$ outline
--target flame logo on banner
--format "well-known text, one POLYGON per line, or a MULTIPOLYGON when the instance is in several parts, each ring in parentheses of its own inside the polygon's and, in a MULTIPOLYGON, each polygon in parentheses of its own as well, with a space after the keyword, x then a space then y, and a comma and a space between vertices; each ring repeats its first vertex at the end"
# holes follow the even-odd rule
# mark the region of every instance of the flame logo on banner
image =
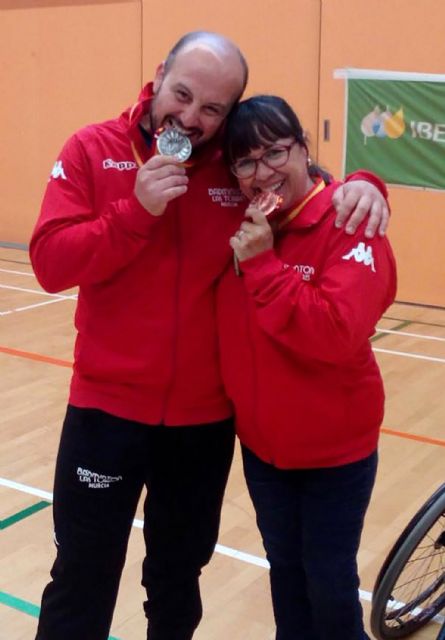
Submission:
POLYGON ((403 135, 405 128, 405 124, 403 110, 403 106, 397 111, 392 114, 387 106, 386 111, 381 111, 380 107, 377 106, 361 120, 361 130, 364 136, 364 144, 366 144, 368 137, 390 138, 395 139, 403 135))

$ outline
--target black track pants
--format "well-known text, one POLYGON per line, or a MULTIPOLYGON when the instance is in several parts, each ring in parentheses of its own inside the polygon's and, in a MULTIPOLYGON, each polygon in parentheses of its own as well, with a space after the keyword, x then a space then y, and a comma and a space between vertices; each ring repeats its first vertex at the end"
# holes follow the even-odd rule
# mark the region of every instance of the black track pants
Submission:
POLYGON ((198 581, 201 569, 210 559, 217 539, 222 501, 233 455, 234 433, 232 420, 203 425, 182 427, 150 426, 118 418, 97 410, 75 408, 70 406, 65 419, 57 461, 54 491, 54 515, 57 556, 51 571, 52 580, 44 590, 36 640, 106 640, 109 632, 133 518, 144 484, 148 490, 144 507, 145 517, 144 534, 148 553, 143 563, 143 584, 148 592, 144 608, 149 621, 147 639, 152 640, 189 640, 203 615, 198 581))

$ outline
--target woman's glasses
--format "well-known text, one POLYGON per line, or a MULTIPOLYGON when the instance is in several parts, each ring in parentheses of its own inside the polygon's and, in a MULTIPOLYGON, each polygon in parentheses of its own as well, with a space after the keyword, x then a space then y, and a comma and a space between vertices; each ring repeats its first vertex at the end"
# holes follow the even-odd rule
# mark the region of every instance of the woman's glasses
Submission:
POLYGON ((258 158, 242 158, 232 163, 231 170, 239 179, 246 179, 252 177, 256 172, 258 167, 258 163, 261 162, 266 166, 272 169, 276 169, 285 165, 289 158, 290 151, 297 141, 295 141, 288 145, 276 145, 269 148, 258 158))

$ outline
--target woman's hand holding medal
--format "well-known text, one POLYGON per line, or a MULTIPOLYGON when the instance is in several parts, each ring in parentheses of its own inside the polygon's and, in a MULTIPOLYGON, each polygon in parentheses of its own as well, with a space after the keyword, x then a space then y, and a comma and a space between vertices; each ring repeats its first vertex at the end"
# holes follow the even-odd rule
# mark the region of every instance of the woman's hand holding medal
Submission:
POLYGON ((235 270, 239 275, 239 268, 238 261, 246 260, 272 248, 273 246, 273 233, 267 217, 281 205, 282 197, 272 192, 263 192, 254 198, 250 203, 245 213, 246 220, 243 221, 239 229, 230 240, 230 245, 234 251, 235 266, 235 270))

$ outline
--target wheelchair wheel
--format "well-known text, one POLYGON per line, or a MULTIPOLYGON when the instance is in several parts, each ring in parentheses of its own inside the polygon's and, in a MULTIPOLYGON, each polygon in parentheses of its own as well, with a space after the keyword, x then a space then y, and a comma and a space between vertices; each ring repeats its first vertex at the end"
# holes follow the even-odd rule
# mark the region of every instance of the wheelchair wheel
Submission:
POLYGON ((371 614, 371 630, 378 640, 388 640, 408 636, 423 626, 445 607, 445 484, 443 484, 420 509, 408 524, 392 548, 379 573, 373 591, 371 614))

